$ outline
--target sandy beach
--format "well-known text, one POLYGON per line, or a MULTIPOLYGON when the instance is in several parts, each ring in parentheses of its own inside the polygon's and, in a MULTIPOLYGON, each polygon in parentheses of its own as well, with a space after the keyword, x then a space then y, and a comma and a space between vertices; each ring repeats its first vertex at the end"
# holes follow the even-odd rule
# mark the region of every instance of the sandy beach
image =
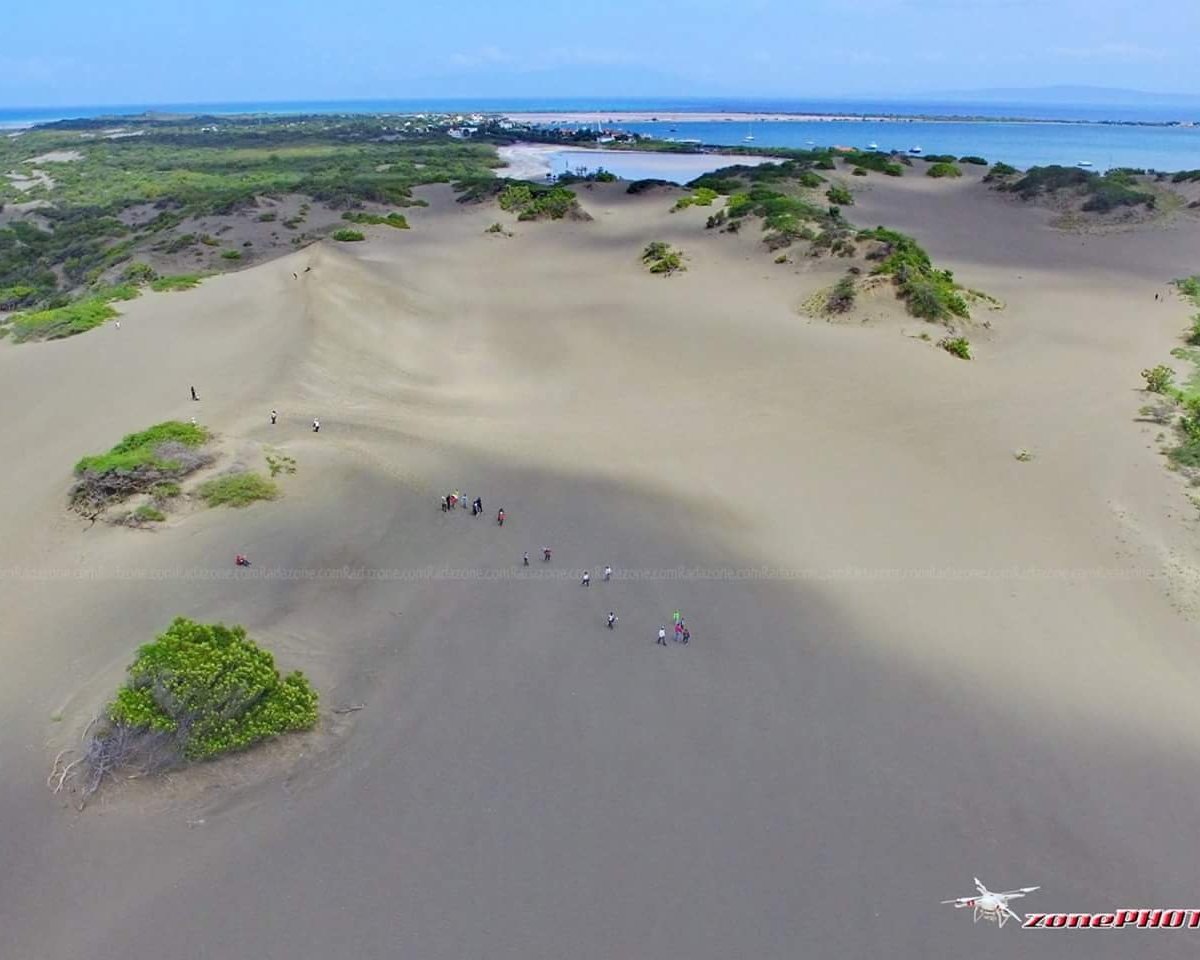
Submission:
POLYGON ((0 484, 0 655, 0 927, 4 960, 150 960, 187 953, 216 960, 662 958, 931 957, 1192 958, 1195 931, 997 931, 938 901, 970 893, 973 875, 997 889, 1040 884, 1029 910, 1198 907, 1199 671, 1194 651, 1200 603, 1195 508, 1154 447, 1157 428, 1138 422, 1140 371, 1170 355, 1190 312, 1166 284, 1200 269, 1196 219, 1092 236, 1051 229, 1051 212, 997 197, 969 170, 960 182, 869 177, 848 216, 910 232, 961 282, 1004 302, 970 333, 977 357, 962 363, 917 336, 926 327, 885 298, 854 324, 812 319, 800 307, 846 269, 831 258, 774 263, 756 228, 729 235, 703 228, 710 209, 671 210, 671 191, 629 196, 620 182, 578 188, 589 222, 524 223, 490 205, 458 204, 448 187, 422 188, 407 231, 368 226, 365 244, 323 243, 180 292, 120 304, 123 321, 62 342, 0 346, 0 484), (116 783, 80 814, 45 788, 51 760, 110 698, 134 652, 178 615, 242 624, 288 668, 303 668, 323 697, 319 730, 156 782, 116 783), (217 431, 227 462, 278 449, 298 463, 280 501, 176 516, 154 533, 88 523, 65 508, 73 463, 156 421, 194 416, 217 431), (654 239, 683 249, 688 271, 668 279, 648 275, 638 255, 654 239), (485 517, 440 512, 437 498, 453 488, 484 499, 485 517), (691 644, 656 647, 653 636, 678 608, 689 620, 691 644), (252 574, 234 576, 234 553, 254 558, 252 574))

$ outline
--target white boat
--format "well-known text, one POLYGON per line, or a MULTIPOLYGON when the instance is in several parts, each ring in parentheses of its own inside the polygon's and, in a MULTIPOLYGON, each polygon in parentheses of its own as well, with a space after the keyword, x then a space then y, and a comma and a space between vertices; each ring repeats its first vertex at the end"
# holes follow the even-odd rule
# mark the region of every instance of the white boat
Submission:
POLYGON ((920 154, 923 152, 921 146, 914 146, 910 148, 909 152, 913 154, 920 154))
POLYGON ((867 145, 869 150, 875 151, 879 149, 878 144, 874 142, 872 142, 867 145))
POLYGON ((1089 168, 1093 166, 1093 163, 1090 161, 1082 160, 1077 162, 1076 166, 1083 168, 1089 168))

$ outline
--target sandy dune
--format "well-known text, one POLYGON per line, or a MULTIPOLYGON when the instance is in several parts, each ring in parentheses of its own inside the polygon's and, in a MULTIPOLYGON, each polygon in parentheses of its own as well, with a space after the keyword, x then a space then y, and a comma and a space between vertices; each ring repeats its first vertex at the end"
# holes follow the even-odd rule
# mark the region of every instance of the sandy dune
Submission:
POLYGON ((408 232, 380 229, 355 249, 327 244, 178 293, 128 303, 122 325, 62 343, 0 348, 2 470, 0 688, 0 922, 8 958, 156 958, 186 949, 213 958, 1007 957, 1186 957, 1196 952, 1193 933, 1047 933, 985 929, 937 901, 969 892, 973 874, 995 887, 1042 884, 1030 909, 1098 911, 1127 906, 1196 907, 1195 800, 1200 785, 1194 510, 1136 422, 1138 370, 1166 358, 1187 318, 1183 304, 1152 300, 1170 278, 1195 271, 1200 232, 1192 219, 1154 230, 1085 237, 1050 230, 1043 214, 990 196, 975 183, 869 180, 853 219, 910 230, 964 282, 1006 301, 966 364, 915 338, 922 325, 881 304, 868 324, 806 319, 797 308, 845 264, 773 264, 751 229, 736 237, 703 230, 704 209, 668 214, 670 196, 627 197, 618 184, 580 191, 591 223, 510 224, 514 237, 483 234, 496 209, 460 206, 436 189, 408 232), (322 690, 324 719, 318 733, 155 785, 126 784, 78 815, 44 789, 50 759, 112 691, 136 646, 178 614, 240 622, 322 690), (228 457, 253 458, 269 442, 298 460, 283 500, 237 513, 196 512, 153 534, 85 525, 62 509, 73 461, 152 421, 195 414, 220 432, 228 457), (689 272, 667 280, 647 276, 636 256, 654 238, 683 248, 689 272), (438 512, 436 496, 456 487, 508 511, 509 524, 438 512), (656 648, 652 634, 679 607, 690 619, 692 646, 656 648), (583 589, 577 575, 608 563, 618 579, 583 589), (235 551, 253 557, 256 577, 230 577, 235 551), (553 564, 519 565, 545 543, 556 548, 553 564))

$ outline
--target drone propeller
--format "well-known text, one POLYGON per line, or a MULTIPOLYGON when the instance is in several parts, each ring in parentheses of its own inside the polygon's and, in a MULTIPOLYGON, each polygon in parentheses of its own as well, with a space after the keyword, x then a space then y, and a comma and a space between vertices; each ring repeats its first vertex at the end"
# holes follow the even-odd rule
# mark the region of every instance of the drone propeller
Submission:
POLYGON ((943 904, 951 904, 958 908, 962 908, 971 905, 978 898, 974 897, 962 897, 953 899, 940 901, 943 904))
POLYGON ((1001 897, 1010 898, 1016 898, 1025 896, 1026 894, 1040 889, 1037 885, 1032 887, 1018 888, 1018 889, 994 895, 1001 897))

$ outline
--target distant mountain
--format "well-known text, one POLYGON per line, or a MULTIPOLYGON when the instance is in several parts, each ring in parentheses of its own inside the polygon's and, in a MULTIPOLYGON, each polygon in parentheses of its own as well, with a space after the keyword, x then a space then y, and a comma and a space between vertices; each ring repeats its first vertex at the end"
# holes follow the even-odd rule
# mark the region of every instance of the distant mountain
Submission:
POLYGON ((1200 94, 1163 93, 1104 87, 1060 85, 1056 86, 996 88, 935 92, 919 95, 916 99, 978 103, 997 102, 1027 104, 1045 104, 1135 106, 1161 105, 1170 106, 1200 106, 1200 94))

